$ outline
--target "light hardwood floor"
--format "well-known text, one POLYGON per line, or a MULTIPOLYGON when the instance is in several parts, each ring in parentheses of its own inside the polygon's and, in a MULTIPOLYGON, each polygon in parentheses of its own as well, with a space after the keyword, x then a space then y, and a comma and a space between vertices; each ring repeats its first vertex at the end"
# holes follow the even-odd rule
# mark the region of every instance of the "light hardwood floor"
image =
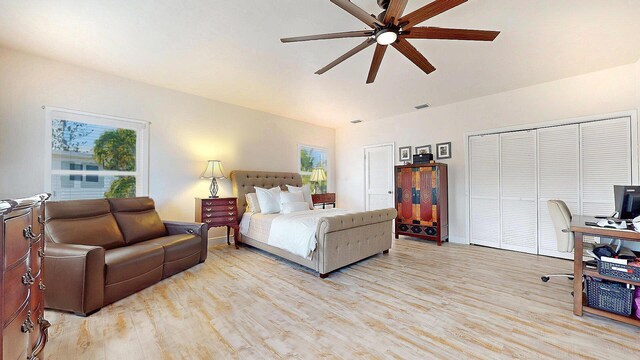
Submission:
POLYGON ((330 359, 431 359, 440 358, 463 359, 539 358, 640 359, 640 328, 593 316, 575 317, 572 313, 571 281, 556 278, 547 283, 540 282, 541 273, 571 272, 571 262, 562 260, 472 246, 427 243, 402 239, 395 241, 390 254, 376 256, 334 273, 325 281, 301 267, 247 247, 236 250, 231 246, 212 246, 206 262, 103 309, 87 318, 51 311, 46 314, 52 323, 50 343, 47 347, 47 359, 277 359, 281 358, 330 359))

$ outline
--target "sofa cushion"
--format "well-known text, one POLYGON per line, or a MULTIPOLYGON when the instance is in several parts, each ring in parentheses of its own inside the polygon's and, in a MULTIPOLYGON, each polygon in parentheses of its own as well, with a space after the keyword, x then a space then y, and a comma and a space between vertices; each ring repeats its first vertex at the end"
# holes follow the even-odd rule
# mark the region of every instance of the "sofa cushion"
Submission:
POLYGON ((166 236, 150 240, 138 244, 138 245, 147 244, 153 244, 162 246, 164 249, 164 261, 165 263, 181 259, 196 254, 200 255, 201 249, 201 237, 196 235, 188 234, 179 234, 175 235, 166 236))
POLYGON ((45 232, 47 240, 55 243, 100 246, 106 249, 111 249, 125 245, 124 239, 116 221, 110 211, 108 200, 97 200, 50 201, 45 203, 45 232))
POLYGON ((164 260, 164 251, 162 245, 152 244, 136 244, 110 250, 105 252, 105 265, 106 269, 105 284, 109 285, 133 279, 144 275, 162 267, 164 260))
POLYGON ((136 198, 109 199, 111 209, 127 244, 131 244, 159 237, 166 235, 166 229, 155 209, 155 205, 153 200, 147 197, 140 197, 136 198))

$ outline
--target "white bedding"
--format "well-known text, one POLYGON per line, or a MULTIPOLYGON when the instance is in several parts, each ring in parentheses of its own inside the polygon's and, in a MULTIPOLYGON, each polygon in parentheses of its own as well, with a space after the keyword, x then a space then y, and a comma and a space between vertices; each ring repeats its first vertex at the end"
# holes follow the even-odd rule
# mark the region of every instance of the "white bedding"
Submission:
POLYGON ((340 215, 348 213, 348 210, 338 209, 317 209, 315 210, 303 211, 286 214, 269 214, 245 213, 241 221, 240 228, 241 233, 251 238, 285 250, 299 256, 310 259, 317 245, 316 229, 320 218, 340 215))

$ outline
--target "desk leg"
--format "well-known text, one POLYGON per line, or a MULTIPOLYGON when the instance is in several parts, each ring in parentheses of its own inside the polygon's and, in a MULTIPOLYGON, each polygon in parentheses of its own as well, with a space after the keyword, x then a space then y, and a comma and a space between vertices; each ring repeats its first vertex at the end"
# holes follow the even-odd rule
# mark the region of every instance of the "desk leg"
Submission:
POLYGON ((573 287, 574 297, 573 295, 574 302, 573 311, 575 315, 579 316, 583 316, 583 288, 582 284, 583 274, 583 233, 579 232, 575 232, 574 235, 575 240, 574 247, 574 280, 573 287))

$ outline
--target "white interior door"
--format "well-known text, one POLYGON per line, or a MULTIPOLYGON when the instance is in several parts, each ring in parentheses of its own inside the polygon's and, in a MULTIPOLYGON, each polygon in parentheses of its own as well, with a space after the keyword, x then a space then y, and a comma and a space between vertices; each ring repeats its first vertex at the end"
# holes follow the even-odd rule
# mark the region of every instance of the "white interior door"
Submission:
POLYGON ((394 144, 384 144, 383 145, 369 146, 364 148, 365 156, 365 184, 366 210, 373 210, 390 208, 394 208, 395 204, 394 199, 394 144))
POLYGON ((565 202, 573 214, 581 214, 580 205, 580 159, 579 124, 568 125, 538 129, 537 133, 538 141, 537 151, 538 155, 538 240, 539 254, 570 259, 574 256, 570 253, 558 252, 556 236, 553 223, 548 210, 547 201, 554 199, 561 200, 565 202))
POLYGON ((615 209, 613 185, 630 185, 632 180, 631 161, 631 121, 629 117, 580 124, 582 183, 582 215, 610 215, 615 209))
POLYGON ((536 130, 505 133, 500 135, 501 215, 501 248, 505 249, 537 254, 537 178, 536 145, 536 130))
POLYGON ((500 220, 500 166, 499 135, 485 135, 469 137, 470 197, 470 243, 475 244, 500 248, 501 241, 500 220))

